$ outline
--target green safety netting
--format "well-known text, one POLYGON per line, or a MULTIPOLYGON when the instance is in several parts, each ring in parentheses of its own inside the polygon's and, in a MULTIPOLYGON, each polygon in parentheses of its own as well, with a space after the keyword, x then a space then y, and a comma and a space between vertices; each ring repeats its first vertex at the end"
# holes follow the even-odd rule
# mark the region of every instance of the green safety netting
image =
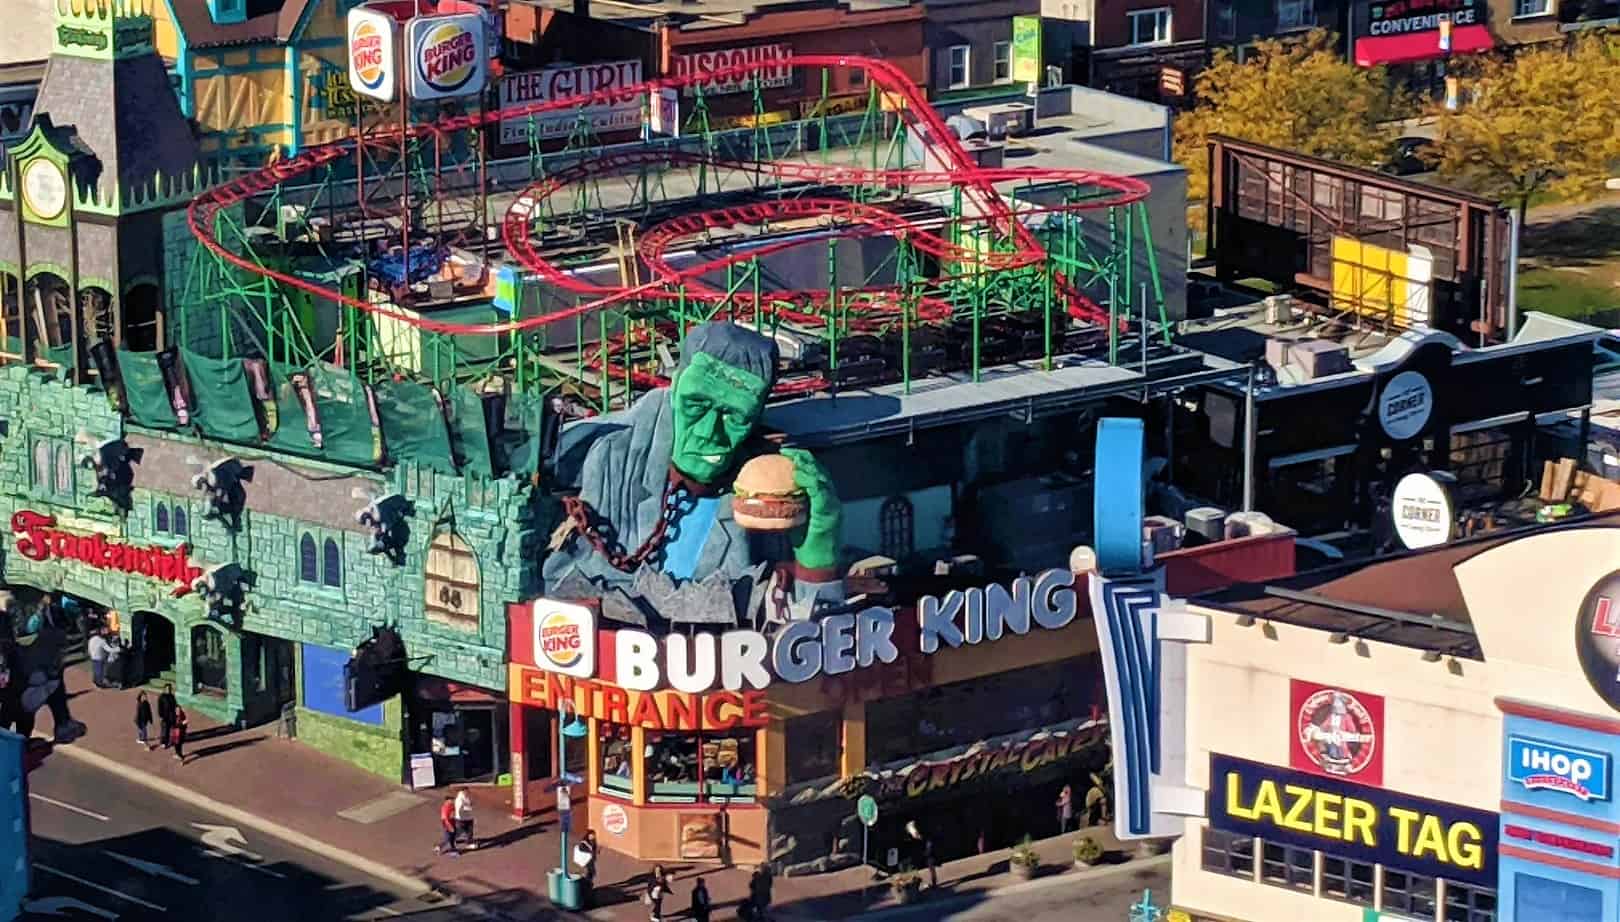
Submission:
POLYGON ((493 476, 493 468, 490 443, 481 396, 467 388, 455 387, 448 394, 448 404, 451 420, 451 438, 453 447, 464 472, 485 477, 493 476))
POLYGON ((311 436, 304 406, 294 385, 293 376, 299 369, 278 365, 273 368, 276 410, 276 425, 269 443, 271 447, 291 453, 319 458, 321 451, 315 445, 311 436))
POLYGON ((182 361, 192 385, 197 405, 194 411, 195 422, 206 436, 230 442, 253 443, 259 441, 260 427, 255 400, 249 386, 241 359, 213 359, 188 350, 181 350, 182 361))
POLYGON ((272 448, 343 464, 372 466, 380 462, 381 436, 373 423, 364 385, 345 372, 318 367, 304 372, 314 395, 315 414, 322 442, 318 448, 311 436, 304 406, 292 379, 297 369, 279 367, 276 376, 277 428, 270 441, 272 448))
POLYGON ((507 400, 504 428, 495 445, 495 461, 501 472, 522 475, 533 474, 540 467, 545 398, 530 394, 513 394, 507 400))
POLYGON ((373 388, 387 452, 394 459, 412 461, 447 474, 457 474, 448 427, 437 395, 430 387, 415 382, 383 380, 373 388))
POLYGON ((130 418, 141 425, 162 429, 178 429, 179 421, 173 408, 156 353, 136 353, 121 349, 117 352, 120 375, 130 418))

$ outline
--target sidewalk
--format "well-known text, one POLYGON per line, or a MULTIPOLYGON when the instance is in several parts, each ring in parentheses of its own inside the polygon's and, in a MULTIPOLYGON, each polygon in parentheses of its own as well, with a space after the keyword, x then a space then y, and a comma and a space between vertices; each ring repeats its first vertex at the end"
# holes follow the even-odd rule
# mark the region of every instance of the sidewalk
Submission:
MULTIPOLYGON (((472 786, 481 848, 457 858, 435 855, 441 791, 415 792, 277 735, 273 724, 241 730, 193 716, 185 765, 163 749, 147 752, 134 742, 133 713, 136 692, 95 689, 85 668, 67 670, 73 716, 88 725, 88 734, 71 744, 54 748, 45 759, 67 758, 90 761, 199 805, 226 804, 246 831, 272 835, 387 880, 404 889, 422 891, 428 903, 454 896, 515 920, 581 918, 556 912, 545 898, 545 874, 559 859, 558 827, 551 807, 521 823, 511 818, 507 789, 472 786)), ((865 910, 892 906, 887 886, 861 868, 829 874, 776 879, 773 896, 782 920, 845 919, 865 910)), ((599 922, 646 919, 646 911, 639 901, 651 866, 604 849, 599 859, 597 906, 586 917, 599 922)), ((704 876, 720 919, 734 918, 734 907, 747 893, 748 869, 673 862, 666 863, 676 878, 675 906, 684 909, 693 877, 704 876)), ((1012 883, 1004 850, 940 866, 941 897, 993 890, 1012 883)), ((1037 843, 1047 875, 1071 866, 1071 836, 1037 843)), ((1117 860, 1118 844, 1103 830, 1092 833, 1117 860)), ((42 709, 38 735, 52 730, 48 711, 42 709)))

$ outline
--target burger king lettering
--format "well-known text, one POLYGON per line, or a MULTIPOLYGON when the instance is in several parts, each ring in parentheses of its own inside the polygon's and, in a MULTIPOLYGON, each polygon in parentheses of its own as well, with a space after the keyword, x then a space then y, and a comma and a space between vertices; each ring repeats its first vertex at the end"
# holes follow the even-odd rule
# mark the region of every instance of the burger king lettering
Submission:
POLYGON ((348 23, 349 79, 355 92, 373 98, 388 101, 395 97, 395 22, 384 14, 361 8, 349 12, 348 23))
POLYGON ((409 91, 414 100, 430 100, 477 94, 483 89, 486 74, 484 29, 483 18, 475 14, 417 18, 407 25, 411 62, 409 91))

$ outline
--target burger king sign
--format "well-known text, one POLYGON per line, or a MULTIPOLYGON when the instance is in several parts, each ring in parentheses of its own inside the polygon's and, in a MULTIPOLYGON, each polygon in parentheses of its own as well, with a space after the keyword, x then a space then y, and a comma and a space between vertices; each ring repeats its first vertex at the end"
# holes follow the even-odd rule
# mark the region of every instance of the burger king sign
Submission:
POLYGON ((475 95, 483 91, 487 75, 486 44, 483 18, 477 14, 459 14, 448 16, 415 18, 407 24, 407 46, 410 50, 409 59, 408 89, 412 98, 420 101, 475 95))
POLYGON ((595 651, 596 631, 595 620, 591 610, 582 606, 541 598, 533 602, 533 643, 534 661, 543 670, 584 679, 594 678, 596 666, 595 651))
POLYGON ((354 91, 365 96, 391 102, 396 92, 396 78, 395 21, 385 14, 363 8, 358 8, 348 14, 349 80, 354 91))

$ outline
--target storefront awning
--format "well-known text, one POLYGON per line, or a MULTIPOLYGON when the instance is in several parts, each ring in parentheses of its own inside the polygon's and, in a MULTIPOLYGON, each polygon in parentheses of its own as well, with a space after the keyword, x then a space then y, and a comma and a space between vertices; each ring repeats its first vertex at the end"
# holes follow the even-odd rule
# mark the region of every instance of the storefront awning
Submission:
MULTIPOLYGON (((1442 57, 1437 29, 1405 34, 1363 37, 1356 40, 1355 47, 1357 65, 1365 67, 1431 59, 1442 57)), ((1486 25, 1457 26, 1452 31, 1452 54, 1468 54, 1489 50, 1495 45, 1486 25)))

